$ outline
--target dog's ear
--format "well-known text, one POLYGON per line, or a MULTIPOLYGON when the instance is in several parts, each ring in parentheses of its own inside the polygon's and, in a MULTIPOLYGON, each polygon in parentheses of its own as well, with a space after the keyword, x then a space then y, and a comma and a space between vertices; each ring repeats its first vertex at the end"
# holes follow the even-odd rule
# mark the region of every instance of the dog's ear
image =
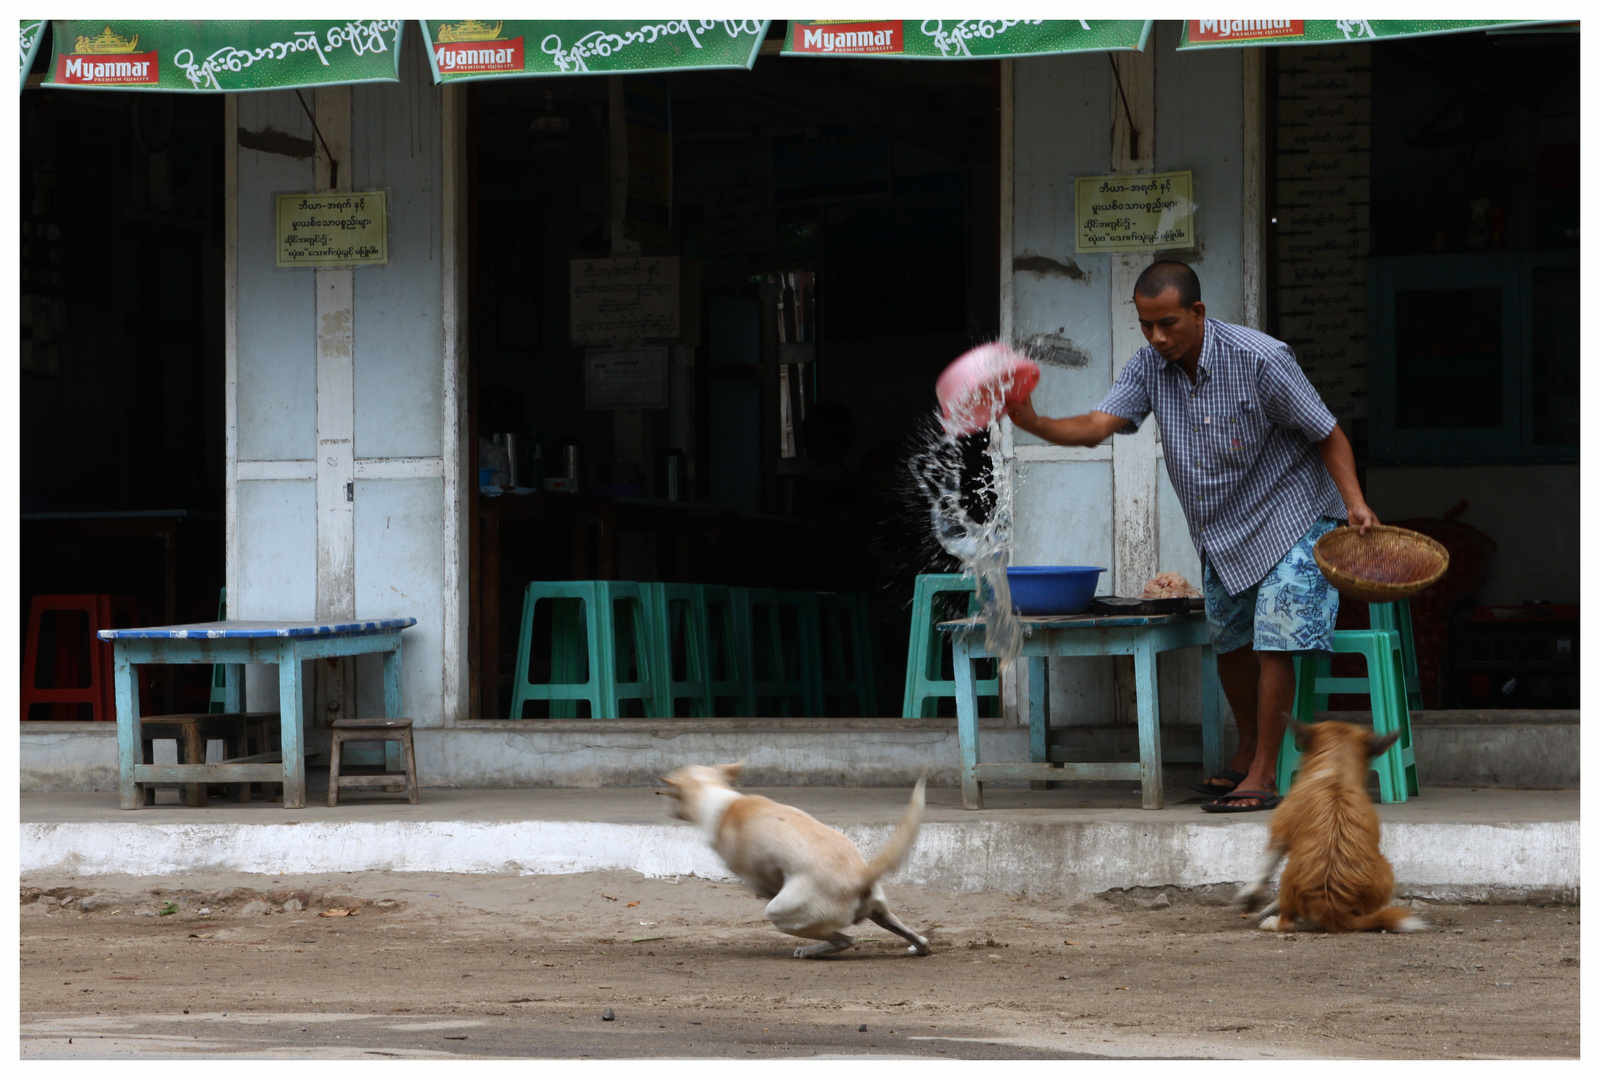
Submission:
POLYGON ((1303 751, 1309 747, 1314 726, 1302 723, 1291 717, 1286 717, 1286 724, 1288 731, 1295 740, 1298 747, 1303 751))
POLYGON ((1367 755, 1369 759, 1375 758, 1383 753, 1395 743, 1400 736, 1400 732, 1396 731, 1380 737, 1375 734, 1368 736, 1366 741, 1367 755))
POLYGON ((739 761, 719 766, 720 770, 723 774, 728 783, 732 783, 740 777, 744 769, 747 758, 742 758, 739 761))

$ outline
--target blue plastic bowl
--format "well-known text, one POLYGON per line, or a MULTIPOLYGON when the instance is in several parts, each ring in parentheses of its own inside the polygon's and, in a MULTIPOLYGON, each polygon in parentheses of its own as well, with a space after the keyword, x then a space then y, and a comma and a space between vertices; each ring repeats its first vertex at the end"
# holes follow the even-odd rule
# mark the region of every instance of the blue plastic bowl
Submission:
POLYGON ((1106 568, 1086 566, 1013 566, 1006 569, 1013 607, 1020 615, 1061 615, 1082 613, 1091 606, 1099 576, 1106 568))

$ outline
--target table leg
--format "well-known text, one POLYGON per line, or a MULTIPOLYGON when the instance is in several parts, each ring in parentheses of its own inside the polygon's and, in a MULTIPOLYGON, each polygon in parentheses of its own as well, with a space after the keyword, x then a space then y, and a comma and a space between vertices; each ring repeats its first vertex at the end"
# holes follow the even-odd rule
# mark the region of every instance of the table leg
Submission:
POLYGON ((401 694, 401 646, 397 641, 394 651, 383 653, 384 706, 386 718, 400 718, 404 716, 401 694))
POLYGON ((144 740, 141 731, 138 688, 135 668, 128 660, 125 647, 120 641, 114 645, 114 674, 118 740, 120 792, 120 807, 126 810, 139 809, 145 805, 145 787, 134 781, 134 765, 140 762, 144 740))
POLYGON ((958 632, 953 635, 953 651, 955 691, 961 761, 961 784, 963 807, 970 810, 983 809, 982 785, 975 777, 975 768, 979 761, 979 740, 976 689, 968 635, 958 632))
MULTIPOLYGON (((389 718, 399 718, 404 714, 401 696, 401 647, 398 641, 394 650, 383 654, 383 669, 385 716, 389 718)), ((393 742, 384 742, 386 772, 399 772, 403 766, 400 746, 393 742)), ((398 791, 403 789, 397 786, 389 786, 385 791, 398 791)))
POLYGON ((1200 646, 1200 675, 1203 776, 1214 776, 1221 771, 1223 764, 1223 736, 1220 706, 1220 687, 1213 648, 1208 644, 1200 646))
MULTIPOLYGON (((1050 708, 1048 682, 1048 656, 1021 658, 1021 663, 1025 665, 1028 681, 1030 744, 1030 761, 1037 763, 1048 762, 1050 708)), ((1034 790, 1045 790, 1055 786, 1053 781, 1032 781, 1029 786, 1034 790)))
POLYGON ((225 671, 224 712, 232 714, 244 711, 242 707, 244 696, 245 664, 226 664, 225 671))
POLYGON ((283 771, 283 808, 288 809, 305 807, 305 778, 302 745, 303 728, 302 721, 302 662, 298 651, 291 642, 281 646, 278 662, 280 697, 280 735, 283 771))
MULTIPOLYGON (((392 740, 387 740, 382 743, 384 755, 384 770, 389 773, 398 773, 402 770, 404 761, 400 744, 392 740)), ((387 653, 385 657, 385 717, 397 715, 388 711, 388 684, 387 653)), ((385 792, 399 792, 405 790, 403 786, 391 785, 384 788, 385 792)), ((395 707, 399 707, 398 700, 395 707)))
POLYGON ((1164 802, 1159 717, 1159 697, 1157 683, 1156 653, 1153 642, 1142 636, 1136 641, 1134 650, 1136 699, 1139 731, 1142 804, 1145 809, 1162 809, 1164 802))

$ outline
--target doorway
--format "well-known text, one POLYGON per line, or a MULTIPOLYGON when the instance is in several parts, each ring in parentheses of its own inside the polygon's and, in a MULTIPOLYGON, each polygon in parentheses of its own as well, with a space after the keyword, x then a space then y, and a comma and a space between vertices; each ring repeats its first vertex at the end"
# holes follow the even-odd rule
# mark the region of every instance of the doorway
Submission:
POLYGON ((604 577, 866 594, 873 614, 879 714, 898 714, 915 576, 949 568, 927 539, 926 513, 902 480, 910 444, 933 411, 933 380, 950 359, 998 333, 998 62, 929 63, 763 56, 749 72, 693 71, 648 77, 650 95, 668 114, 666 205, 628 208, 639 256, 677 258, 681 307, 679 335, 640 344, 664 346, 671 393, 658 409, 595 409, 584 377, 589 356, 571 337, 569 277, 573 260, 607 257, 615 248, 609 198, 612 86, 605 76, 485 81, 469 88, 469 371, 472 466, 499 465, 506 434, 517 449, 518 492, 496 484, 474 491, 473 716, 506 717, 526 582, 604 577), (545 491, 546 481, 577 487, 577 493, 545 491))
MULTIPOLYGON (((220 96, 30 88, 21 95, 21 271, 20 478, 21 482, 20 619, 25 624, 35 594, 105 594, 134 597, 139 624, 214 620, 224 576, 223 103, 220 96)), ((164 671, 147 712, 206 711, 209 670, 164 671)))

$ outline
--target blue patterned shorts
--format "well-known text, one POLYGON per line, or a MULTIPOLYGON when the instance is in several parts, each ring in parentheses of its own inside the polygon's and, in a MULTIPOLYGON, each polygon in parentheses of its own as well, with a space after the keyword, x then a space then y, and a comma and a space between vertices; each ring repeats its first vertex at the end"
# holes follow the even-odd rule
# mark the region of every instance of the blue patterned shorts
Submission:
POLYGON ((1331 651, 1339 594, 1320 572, 1311 551, 1318 538, 1339 525, 1339 521, 1321 516, 1262 580, 1236 596, 1229 595, 1207 559, 1202 578, 1209 635, 1216 653, 1228 653, 1252 643, 1256 650, 1287 652, 1297 655, 1331 651))

